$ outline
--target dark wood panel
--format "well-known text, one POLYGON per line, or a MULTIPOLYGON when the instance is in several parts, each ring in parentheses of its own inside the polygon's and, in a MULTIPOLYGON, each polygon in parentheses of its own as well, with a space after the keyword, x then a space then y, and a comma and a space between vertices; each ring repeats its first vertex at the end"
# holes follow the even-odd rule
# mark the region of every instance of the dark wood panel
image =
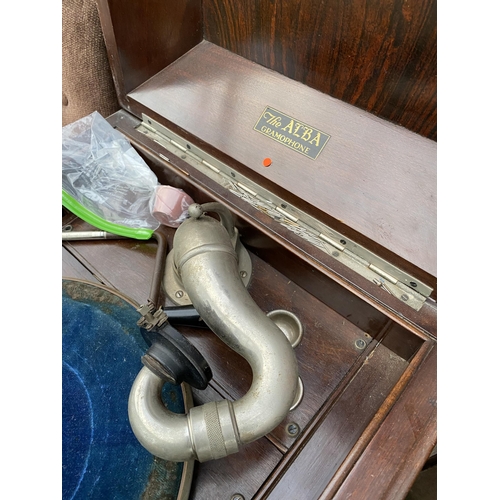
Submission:
MULTIPOLYGON (((156 242, 150 241, 129 240, 109 241, 98 240, 94 241, 65 242, 65 246, 71 249, 71 253, 102 283, 118 290, 139 304, 144 304, 150 296, 150 291, 154 270, 157 246, 156 242)), ((93 229, 90 225, 82 221, 74 221, 73 226, 74 231, 83 231, 93 229)))
POLYGON ((359 371, 333 405, 330 411, 296 458, 284 472, 267 499, 274 500, 286 499, 291 500, 316 499, 320 496, 338 467, 339 467, 404 371, 408 364, 382 345, 380 343, 369 355, 359 371))
POLYGON ((80 261, 73 256, 65 247, 62 247, 62 278, 69 277, 77 279, 81 279, 98 283, 100 282, 87 268, 82 265, 80 261))
MULTIPOLYGON (((437 348, 435 347, 420 366, 395 407, 373 438, 345 481, 341 485, 333 498, 340 500, 347 498, 369 498, 375 500, 397 500, 405 497, 437 441, 437 389, 436 385, 437 365, 437 348)), ((331 494, 335 492, 335 487, 327 490, 324 498, 331 498, 331 494)))
POLYGON ((331 0, 327 2, 320 0, 277 0, 270 2, 256 2, 252 0, 205 0, 203 4, 205 38, 213 43, 325 93, 404 126, 413 131, 432 139, 437 137, 436 87, 437 81, 436 22, 436 0, 413 2, 402 0, 331 0))
POLYGON ((112 73, 119 100, 122 107, 128 108, 126 94, 172 62, 202 40, 202 23, 201 0, 185 0, 173 2, 166 2, 162 0, 146 0, 127 2, 116 0, 97 0, 98 8, 112 73))
POLYGON ((436 261, 437 220, 436 191, 436 143, 376 117, 248 61, 208 42, 203 42, 128 96, 133 100, 187 131, 237 161, 244 175, 257 175, 308 203, 329 216, 433 276, 437 276, 436 261), (319 157, 314 161, 252 129, 267 105, 332 135, 319 157), (262 162, 265 157, 273 158, 271 168, 263 167, 262 162))
POLYGON ((391 323, 382 341, 384 345, 397 355, 408 361, 417 353, 424 343, 424 339, 411 334, 408 330, 404 329, 400 324, 395 323, 391 323))
MULTIPOLYGON (((221 459, 202 463, 196 461, 191 491, 190 500, 230 500, 234 494, 238 493, 248 500, 252 498, 262 483, 268 476, 281 459, 282 455, 277 448, 272 445, 266 438, 262 438, 245 446, 237 453, 221 459)), ((209 401, 221 400, 222 398, 211 386, 203 391, 193 390, 194 405, 199 405, 209 401)))

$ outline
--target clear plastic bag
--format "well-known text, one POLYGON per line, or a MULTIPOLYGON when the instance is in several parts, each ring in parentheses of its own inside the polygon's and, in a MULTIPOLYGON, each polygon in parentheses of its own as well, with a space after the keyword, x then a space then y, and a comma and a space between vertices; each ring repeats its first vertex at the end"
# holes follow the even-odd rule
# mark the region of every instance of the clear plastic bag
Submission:
POLYGON ((62 128, 62 174, 63 202, 71 210, 88 222, 102 229, 121 234, 116 228, 122 227, 141 230, 154 231, 161 224, 152 214, 156 191, 159 186, 158 179, 149 167, 120 132, 114 129, 97 111, 62 128))

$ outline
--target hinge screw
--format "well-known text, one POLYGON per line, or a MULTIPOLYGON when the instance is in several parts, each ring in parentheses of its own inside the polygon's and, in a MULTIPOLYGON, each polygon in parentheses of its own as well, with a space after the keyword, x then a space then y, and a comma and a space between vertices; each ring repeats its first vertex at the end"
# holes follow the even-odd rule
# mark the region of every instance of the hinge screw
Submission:
POLYGON ((243 496, 244 495, 238 494, 234 494, 231 498, 231 500, 245 500, 243 496))
POLYGON ((363 339, 359 339, 355 341, 355 344, 356 348, 360 349, 364 349, 366 347, 366 343, 363 339))
POLYGON ((184 294, 185 293, 181 290, 179 290, 175 293, 175 297, 178 298, 182 298, 184 294))
POLYGON ((408 295, 404 294, 402 296, 401 294, 401 299, 406 302, 406 301, 410 300, 409 299, 408 295))
POLYGON ((247 272, 245 271, 240 271, 240 274, 241 278, 246 278, 247 274, 247 272))
POLYGON ((299 432, 299 428, 298 424, 294 423, 292 423, 287 426, 287 432, 291 437, 295 437, 299 432))

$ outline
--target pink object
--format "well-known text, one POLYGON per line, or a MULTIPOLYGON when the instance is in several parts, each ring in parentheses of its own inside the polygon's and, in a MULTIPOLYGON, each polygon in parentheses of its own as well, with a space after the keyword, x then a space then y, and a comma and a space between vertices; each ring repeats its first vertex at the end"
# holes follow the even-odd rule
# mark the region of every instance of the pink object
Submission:
POLYGON ((154 204, 152 214, 160 223, 170 227, 177 227, 188 217, 188 206, 194 203, 193 199, 182 190, 171 186, 160 186, 156 191, 156 195, 154 204))

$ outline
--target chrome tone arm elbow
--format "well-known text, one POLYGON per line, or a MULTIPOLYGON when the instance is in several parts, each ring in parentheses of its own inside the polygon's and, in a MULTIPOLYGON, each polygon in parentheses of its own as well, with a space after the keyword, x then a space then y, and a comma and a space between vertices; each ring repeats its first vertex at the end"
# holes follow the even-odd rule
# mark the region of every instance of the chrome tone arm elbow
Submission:
POLYGON ((223 457, 238 451, 241 445, 251 442, 269 433, 283 420, 293 404, 298 386, 297 362, 291 344, 280 329, 256 304, 246 289, 239 274, 237 258, 232 241, 234 228, 230 225, 231 213, 220 204, 191 205, 190 216, 176 231, 173 248, 174 268, 198 313, 211 330, 231 348, 245 358, 251 366, 253 377, 250 389, 242 398, 234 402, 226 400, 208 403, 191 409, 187 415, 180 415, 169 412, 161 401, 162 380, 146 368, 142 369, 133 385, 129 400, 129 418, 134 433, 143 446, 156 456, 170 461, 182 461, 194 458, 202 462, 223 457), (220 213, 221 222, 207 215, 207 211, 220 213))

